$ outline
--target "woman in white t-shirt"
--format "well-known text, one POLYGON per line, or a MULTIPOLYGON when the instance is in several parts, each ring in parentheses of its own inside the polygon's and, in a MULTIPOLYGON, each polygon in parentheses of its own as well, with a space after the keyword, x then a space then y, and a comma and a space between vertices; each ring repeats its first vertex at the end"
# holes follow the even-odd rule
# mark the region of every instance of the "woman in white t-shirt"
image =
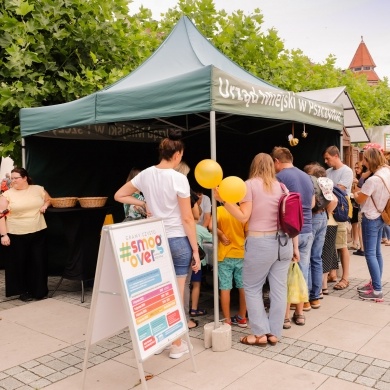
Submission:
POLYGON ((354 192, 354 198, 357 203, 361 205, 362 219, 362 232, 365 256, 369 272, 371 277, 371 281, 362 287, 358 287, 359 297, 364 300, 382 301, 383 297, 381 280, 383 271, 383 259, 381 251, 381 247, 382 231, 384 226, 384 222, 381 216, 381 212, 383 211, 390 196, 390 167, 386 164, 386 160, 383 154, 379 149, 371 148, 364 151, 363 156, 363 163, 373 174, 364 183, 360 191, 354 192))
MULTIPOLYGON (((168 138, 163 139, 159 146, 159 153, 160 161, 158 165, 150 167, 142 171, 118 190, 115 196, 115 201, 145 207, 149 216, 163 219, 172 257, 180 293, 183 299, 185 280, 189 270, 192 257, 194 261, 191 266, 193 272, 197 272, 200 268, 200 262, 197 243, 195 223, 191 208, 189 183, 186 176, 174 170, 181 161, 185 147, 178 134, 171 133, 168 138), (142 192, 146 201, 135 198, 132 194, 138 191, 142 192)), ((170 358, 179 358, 190 351, 185 341, 178 339, 171 344, 170 353, 170 358)))

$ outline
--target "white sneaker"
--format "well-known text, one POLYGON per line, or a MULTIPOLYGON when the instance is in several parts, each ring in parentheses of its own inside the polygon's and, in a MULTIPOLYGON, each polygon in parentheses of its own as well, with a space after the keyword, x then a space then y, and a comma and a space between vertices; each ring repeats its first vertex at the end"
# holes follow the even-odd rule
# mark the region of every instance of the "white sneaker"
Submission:
MULTIPOLYGON (((187 343, 183 340, 181 340, 181 345, 179 346, 174 345, 176 344, 172 344, 170 352, 169 357, 173 359, 177 359, 188 353, 189 353, 189 348, 187 343)), ((191 344, 190 345, 191 349, 193 348, 191 344)))
POLYGON ((170 350, 171 349, 171 345, 167 345, 167 346, 155 352, 154 355, 158 355, 167 350, 170 350))

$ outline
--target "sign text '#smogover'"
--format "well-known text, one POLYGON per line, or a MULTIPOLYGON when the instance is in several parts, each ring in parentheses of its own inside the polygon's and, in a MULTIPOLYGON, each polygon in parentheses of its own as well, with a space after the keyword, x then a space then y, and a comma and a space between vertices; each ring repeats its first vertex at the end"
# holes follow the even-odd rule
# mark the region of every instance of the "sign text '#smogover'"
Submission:
POLYGON ((162 240, 160 235, 146 237, 145 238, 133 240, 129 242, 122 242, 120 249, 120 257, 123 262, 128 262, 134 268, 156 261, 156 255, 160 255, 164 253, 164 249, 162 245, 162 240))

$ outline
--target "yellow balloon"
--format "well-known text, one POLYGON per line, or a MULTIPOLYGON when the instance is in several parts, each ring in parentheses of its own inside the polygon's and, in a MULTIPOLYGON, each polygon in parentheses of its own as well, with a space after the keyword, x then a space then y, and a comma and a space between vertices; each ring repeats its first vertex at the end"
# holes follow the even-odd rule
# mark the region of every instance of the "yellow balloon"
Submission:
POLYGON ((246 193, 246 185, 244 181, 240 178, 235 176, 229 176, 222 180, 219 186, 218 191, 220 196, 225 202, 232 203, 236 203, 241 201, 245 197, 246 193))
POLYGON ((194 174, 197 181, 201 186, 205 188, 210 189, 214 188, 218 186, 222 180, 223 176, 223 172, 221 166, 215 161, 210 159, 206 159, 199 162, 195 168, 194 174))

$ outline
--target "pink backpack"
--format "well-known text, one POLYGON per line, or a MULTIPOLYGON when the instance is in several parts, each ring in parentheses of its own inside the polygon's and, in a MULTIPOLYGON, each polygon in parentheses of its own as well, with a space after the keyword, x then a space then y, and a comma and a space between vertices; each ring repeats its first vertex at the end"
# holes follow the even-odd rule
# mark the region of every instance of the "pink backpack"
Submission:
POLYGON ((279 201, 278 224, 278 230, 281 230, 291 238, 293 238, 299 234, 302 229, 303 225, 303 212, 301 199, 301 195, 296 192, 290 192, 284 184, 280 183, 283 193, 279 201))

